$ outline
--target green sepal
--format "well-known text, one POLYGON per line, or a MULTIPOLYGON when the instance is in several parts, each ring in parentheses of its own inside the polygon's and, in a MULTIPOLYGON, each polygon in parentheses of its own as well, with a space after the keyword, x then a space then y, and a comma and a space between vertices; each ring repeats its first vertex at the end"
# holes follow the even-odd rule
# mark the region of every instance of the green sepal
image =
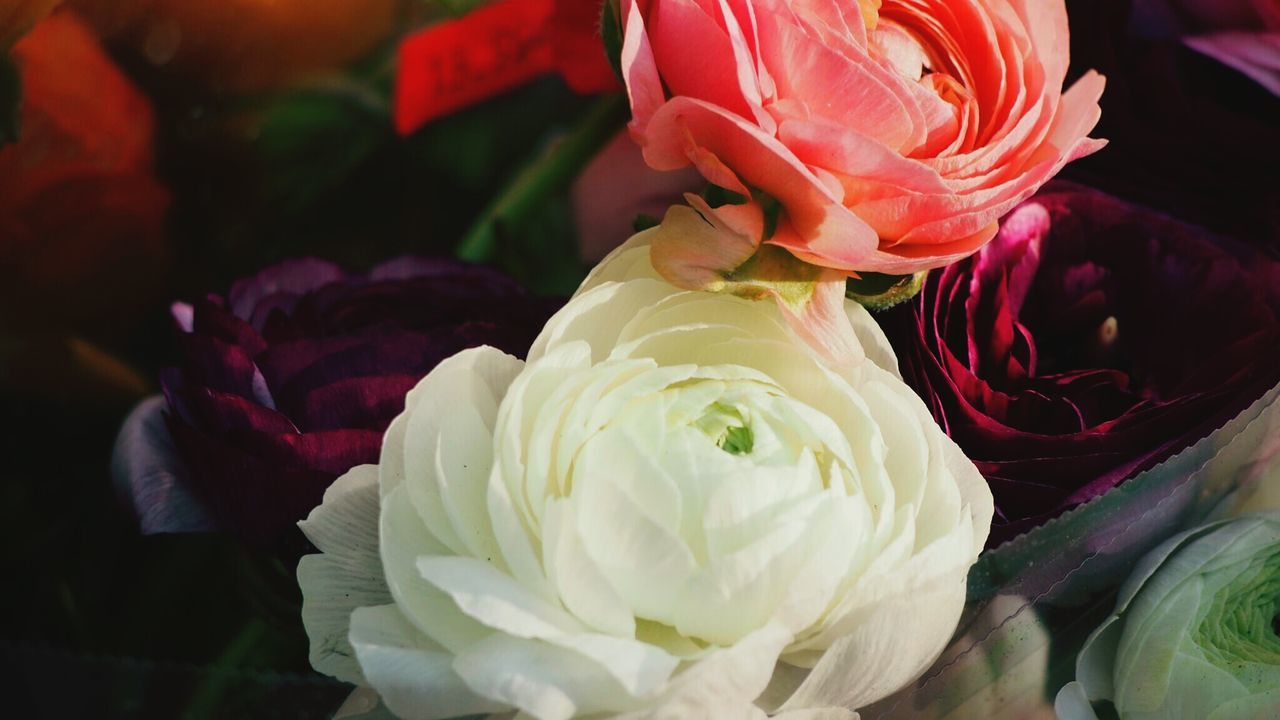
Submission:
POLYGON ((633 232, 638 233, 656 227, 661 224, 661 219, 655 217, 647 214, 642 213, 636 215, 632 223, 633 232))
POLYGON ((718 185, 708 183, 701 194, 703 198, 711 208, 716 208, 728 205, 742 205, 747 203, 748 198, 741 194, 727 189, 718 185))
POLYGON ((846 284, 846 296, 873 311, 885 310, 910 300, 918 294, 922 288, 927 270, 910 275, 892 275, 870 272, 860 272, 856 278, 850 278, 846 284))

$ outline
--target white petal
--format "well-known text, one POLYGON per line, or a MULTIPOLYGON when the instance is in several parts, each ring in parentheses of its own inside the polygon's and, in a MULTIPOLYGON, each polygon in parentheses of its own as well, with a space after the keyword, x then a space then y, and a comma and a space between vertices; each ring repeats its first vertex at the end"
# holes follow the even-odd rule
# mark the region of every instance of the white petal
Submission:
POLYGON ((376 468, 367 464, 355 468, 340 478, 326 491, 324 503, 312 511, 306 520, 298 524, 307 536, 324 554, 304 556, 299 562, 297 574, 303 597, 301 617, 310 641, 310 662, 316 670, 348 682, 362 683, 363 677, 348 639, 351 613, 360 606, 386 604, 391 598, 385 582, 378 552, 377 529, 379 505, 376 468))
POLYGON ((481 560, 452 556, 418 557, 417 568, 423 578, 450 596, 462 612, 489 628, 521 638, 542 638, 581 632, 585 629, 570 615, 519 584, 515 579, 481 560))
POLYGON ((493 461, 493 446, 491 432, 477 413, 460 408, 440 430, 435 449, 435 478, 442 505, 449 520, 468 553, 476 557, 487 558, 499 558, 499 550, 488 514, 486 500, 488 483, 493 461))
POLYGON ((727 645, 772 618, 794 632, 805 629, 826 609, 836 586, 842 579, 839 571, 848 565, 851 547, 836 538, 835 518, 838 512, 832 496, 815 495, 774 518, 766 531, 757 533, 757 539, 730 555, 714 558, 706 570, 695 575, 681 595, 677 608, 676 628, 680 633, 727 645), (821 566, 818 572, 808 572, 811 563, 821 566))
POLYGON ((593 634, 552 637, 546 641, 557 646, 572 650, 598 663, 610 673, 631 696, 641 698, 651 694, 665 684, 679 665, 680 660, 659 647, 632 639, 593 634))
POLYGON ((477 695, 468 688, 452 667, 454 657, 420 635, 394 605, 360 608, 352 616, 350 639, 369 684, 377 691, 390 710, 403 720, 432 720, 507 710, 508 706, 477 695))
POLYGON ((558 347, 575 342, 584 342, 590 349, 592 362, 601 362, 618 343, 619 332, 622 326, 620 319, 632 317, 641 310, 679 291, 661 279, 644 280, 640 279, 629 282, 600 284, 578 294, 549 320, 528 354, 529 362, 540 361, 558 347))
POLYGON ((845 309, 855 333, 868 359, 882 369, 901 379, 895 353, 884 332, 864 306, 852 300, 846 300, 845 309))
POLYGON ((575 480, 574 502, 583 510, 577 513, 578 528, 588 553, 611 584, 627 601, 634 615, 669 623, 673 620, 678 598, 678 589, 695 570, 696 563, 690 551, 677 534, 649 516, 644 506, 621 488, 625 485, 640 484, 645 477, 643 470, 649 464, 640 462, 638 454, 626 449, 627 443, 614 443, 603 435, 588 445, 575 480), (598 459, 589 458, 592 447, 603 448, 598 459))
POLYGON ((663 695, 652 709, 634 716, 638 718, 716 718, 763 717, 763 713, 751 704, 764 690, 768 684, 779 654, 791 639, 791 634, 779 624, 772 623, 745 637, 733 646, 713 651, 681 671, 672 679, 663 695))
POLYGON ((480 639, 489 631, 461 612, 451 598, 421 578, 416 566, 417 560, 421 556, 446 554, 450 551, 427 532, 407 497, 406 489, 402 486, 383 499, 380 529, 380 550, 388 586, 397 604, 406 617, 423 633, 450 651, 456 652, 480 639))
POLYGON ((657 280, 661 278, 652 266, 650 258, 651 238, 655 234, 652 230, 637 233, 611 252, 591 271, 575 293, 575 297, 607 282, 622 282, 639 279, 657 280))
POLYGON ((1058 720, 1099 720, 1087 697, 1083 686, 1078 682, 1070 682, 1058 691, 1054 704, 1054 709, 1058 720))
POLYGON ((638 704, 602 665, 578 653, 537 640, 528 640, 496 633, 459 654, 454 663, 454 668, 472 690, 482 696, 517 708, 540 720, 567 720, 575 716, 607 711, 617 711, 635 708, 638 704))
POLYGON ((859 720, 859 714, 846 708, 836 707, 825 707, 786 711, 772 716, 773 720, 859 720))
POLYGON ((502 402, 495 427, 495 444, 496 452, 494 477, 498 482, 490 482, 488 502, 494 530, 512 573, 525 585, 545 588, 545 581, 538 579, 541 571, 530 546, 531 536, 537 534, 542 505, 548 500, 545 494, 531 494, 528 480, 530 471, 527 466, 529 447, 539 413, 565 383, 570 383, 590 366, 590 347, 581 341, 560 345, 536 362, 529 363, 521 374, 513 381, 502 402), (519 522, 504 518, 508 513, 519 522))
POLYGON ((215 524, 206 507, 191 492, 185 482, 186 471, 178 454, 163 415, 167 403, 162 396, 153 396, 142 401, 126 418, 116 439, 111 462, 111 471, 117 493, 133 508, 142 534, 197 532, 208 532, 215 529, 215 524))
POLYGON ((534 539, 525 524, 526 518, 519 514, 505 483, 496 478, 500 471, 495 468, 488 488, 487 505, 495 535, 507 567, 520 585, 533 591, 547 601, 554 601, 556 595, 547 578, 538 551, 534 546, 534 539))
POLYGON ((567 609, 586 625, 600 632, 620 637, 633 637, 635 633, 635 619, 622 598, 610 584, 588 553, 578 532, 573 506, 569 500, 559 500, 549 504, 544 521, 544 558, 548 575, 567 609))
POLYGON ((853 708, 863 707, 896 692, 921 674, 943 650, 957 624, 965 599, 965 581, 962 573, 958 578, 945 579, 890 602, 879 603, 862 611, 852 631, 833 644, 780 710, 835 706, 853 708))
MULTIPOLYGON (((474 456, 493 446, 490 429, 497 413, 496 401, 485 380, 475 369, 475 364, 487 355, 509 358, 513 370, 517 361, 491 348, 478 348, 464 351, 442 362, 415 387, 417 404, 405 413, 408 417, 404 439, 404 485, 414 506, 425 522, 427 530, 456 554, 465 554, 469 547, 461 538, 461 533, 451 518, 441 494, 441 480, 437 478, 436 450, 441 440, 474 456)), ((469 474, 455 479, 458 484, 479 483, 482 489, 484 478, 469 474)), ((458 489, 458 495, 467 495, 466 490, 458 489)))

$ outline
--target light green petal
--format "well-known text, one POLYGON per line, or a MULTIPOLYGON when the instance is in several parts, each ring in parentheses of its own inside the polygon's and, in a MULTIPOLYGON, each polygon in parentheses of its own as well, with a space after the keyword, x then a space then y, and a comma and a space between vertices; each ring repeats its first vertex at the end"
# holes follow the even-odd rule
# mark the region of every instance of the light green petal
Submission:
POLYGON ((1090 703, 1084 688, 1079 682, 1071 682, 1062 688, 1055 698, 1054 709, 1058 720, 1100 720, 1090 703))

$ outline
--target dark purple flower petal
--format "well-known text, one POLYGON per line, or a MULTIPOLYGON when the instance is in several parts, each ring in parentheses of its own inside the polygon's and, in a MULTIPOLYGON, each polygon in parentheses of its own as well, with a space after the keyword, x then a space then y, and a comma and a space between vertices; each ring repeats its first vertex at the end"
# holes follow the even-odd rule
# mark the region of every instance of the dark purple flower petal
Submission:
POLYGON ((226 299, 213 295, 190 304, 174 304, 181 363, 161 373, 173 470, 167 476, 155 471, 134 430, 121 438, 120 480, 153 515, 168 511, 151 507, 181 496, 180 489, 189 489, 218 527, 259 543, 300 550, 295 524, 320 502, 323 492, 336 477, 356 465, 377 462, 383 430, 403 408, 405 394, 440 361, 464 349, 485 343, 521 357, 559 303, 529 297, 517 283, 495 270, 450 259, 402 257, 380 265, 367 275, 352 274, 327 261, 307 259, 284 262, 234 284, 226 299), (154 478, 169 478, 159 486, 154 478))

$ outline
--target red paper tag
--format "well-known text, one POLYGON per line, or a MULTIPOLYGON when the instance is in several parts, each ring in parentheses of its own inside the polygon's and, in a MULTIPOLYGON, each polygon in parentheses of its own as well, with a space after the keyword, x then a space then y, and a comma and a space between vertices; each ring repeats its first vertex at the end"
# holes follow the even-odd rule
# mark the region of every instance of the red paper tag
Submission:
POLYGON ((395 127, 400 134, 409 134, 428 121, 515 87, 555 68, 555 56, 544 30, 555 0, 502 0, 470 13, 462 18, 437 24, 410 36, 400 47, 395 102, 395 127))

